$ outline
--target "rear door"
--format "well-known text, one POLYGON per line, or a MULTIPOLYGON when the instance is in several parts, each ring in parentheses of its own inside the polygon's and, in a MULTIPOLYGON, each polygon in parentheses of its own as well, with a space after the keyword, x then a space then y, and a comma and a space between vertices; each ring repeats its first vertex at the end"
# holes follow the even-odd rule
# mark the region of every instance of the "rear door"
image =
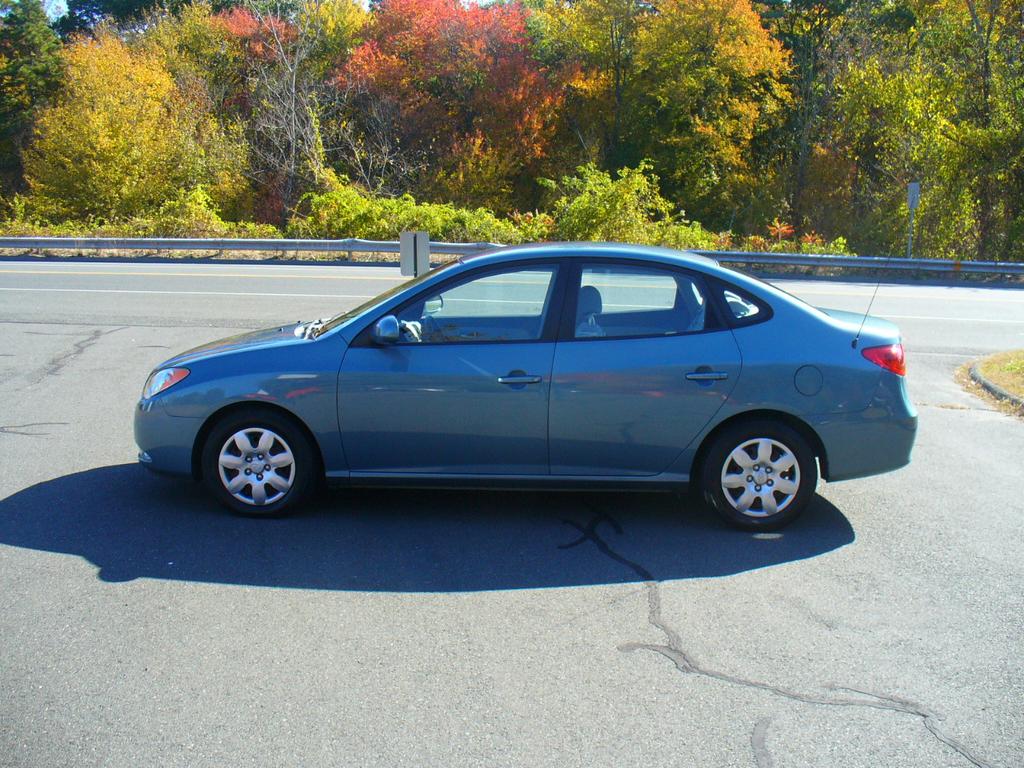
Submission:
POLYGON ((596 261, 576 267, 568 285, 567 303, 553 362, 549 424, 551 473, 557 475, 646 476, 663 472, 722 406, 734 386, 741 369, 740 352, 731 332, 718 316, 701 276, 681 269, 624 261, 596 261))

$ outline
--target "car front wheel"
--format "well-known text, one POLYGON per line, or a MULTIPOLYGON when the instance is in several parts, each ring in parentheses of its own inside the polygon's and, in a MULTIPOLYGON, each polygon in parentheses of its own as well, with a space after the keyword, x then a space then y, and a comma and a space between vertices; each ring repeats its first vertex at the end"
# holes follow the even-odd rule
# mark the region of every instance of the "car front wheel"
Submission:
POLYGON ((202 456, 203 480, 218 501, 236 513, 257 516, 274 516, 289 511, 306 496, 312 484, 317 467, 313 450, 304 434, 290 419, 274 413, 253 410, 230 414, 217 423, 207 437, 202 456))
POLYGON ((813 496, 818 478, 817 466, 814 453, 807 441, 800 433, 784 424, 765 420, 757 420, 731 426, 717 436, 709 449, 702 468, 701 485, 706 502, 733 525, 749 530, 775 530, 786 525, 802 513, 813 496))

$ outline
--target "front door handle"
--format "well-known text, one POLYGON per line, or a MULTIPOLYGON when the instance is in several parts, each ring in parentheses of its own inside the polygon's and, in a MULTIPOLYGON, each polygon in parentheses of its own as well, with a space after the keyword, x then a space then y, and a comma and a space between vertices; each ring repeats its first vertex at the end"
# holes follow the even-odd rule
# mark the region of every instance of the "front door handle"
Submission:
POLYGON ((538 375, 529 375, 515 370, 508 375, 498 377, 497 381, 502 384, 509 385, 521 385, 541 383, 542 377, 538 375))
POLYGON ((688 373, 684 376, 687 380, 701 382, 706 382, 724 380, 728 379, 728 373, 719 371, 713 371, 703 367, 696 371, 688 373))

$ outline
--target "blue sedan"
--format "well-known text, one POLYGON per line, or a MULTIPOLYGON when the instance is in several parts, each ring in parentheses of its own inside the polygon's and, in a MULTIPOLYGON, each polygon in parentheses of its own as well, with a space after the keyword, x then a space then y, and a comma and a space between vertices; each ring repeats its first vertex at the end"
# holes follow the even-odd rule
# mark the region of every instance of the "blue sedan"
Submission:
POLYGON ((244 514, 276 515, 291 509, 323 482, 351 485, 698 489, 707 503, 733 524, 758 531, 778 528, 798 516, 813 496, 819 475, 832 482, 883 473, 908 464, 918 420, 906 393, 904 352, 896 326, 878 318, 815 308, 762 281, 722 267, 710 259, 666 249, 609 244, 552 244, 501 249, 432 271, 335 317, 250 333, 219 341, 173 357, 151 372, 134 417, 141 462, 150 469, 200 479, 225 506, 244 514))

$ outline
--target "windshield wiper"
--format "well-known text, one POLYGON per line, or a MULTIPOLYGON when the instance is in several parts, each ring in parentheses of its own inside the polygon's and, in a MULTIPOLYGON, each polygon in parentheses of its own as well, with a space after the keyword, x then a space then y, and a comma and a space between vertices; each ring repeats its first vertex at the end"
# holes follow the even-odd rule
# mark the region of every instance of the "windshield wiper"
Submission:
POLYGON ((330 319, 331 318, 321 318, 321 319, 310 321, 304 328, 303 338, 316 338, 330 319))

